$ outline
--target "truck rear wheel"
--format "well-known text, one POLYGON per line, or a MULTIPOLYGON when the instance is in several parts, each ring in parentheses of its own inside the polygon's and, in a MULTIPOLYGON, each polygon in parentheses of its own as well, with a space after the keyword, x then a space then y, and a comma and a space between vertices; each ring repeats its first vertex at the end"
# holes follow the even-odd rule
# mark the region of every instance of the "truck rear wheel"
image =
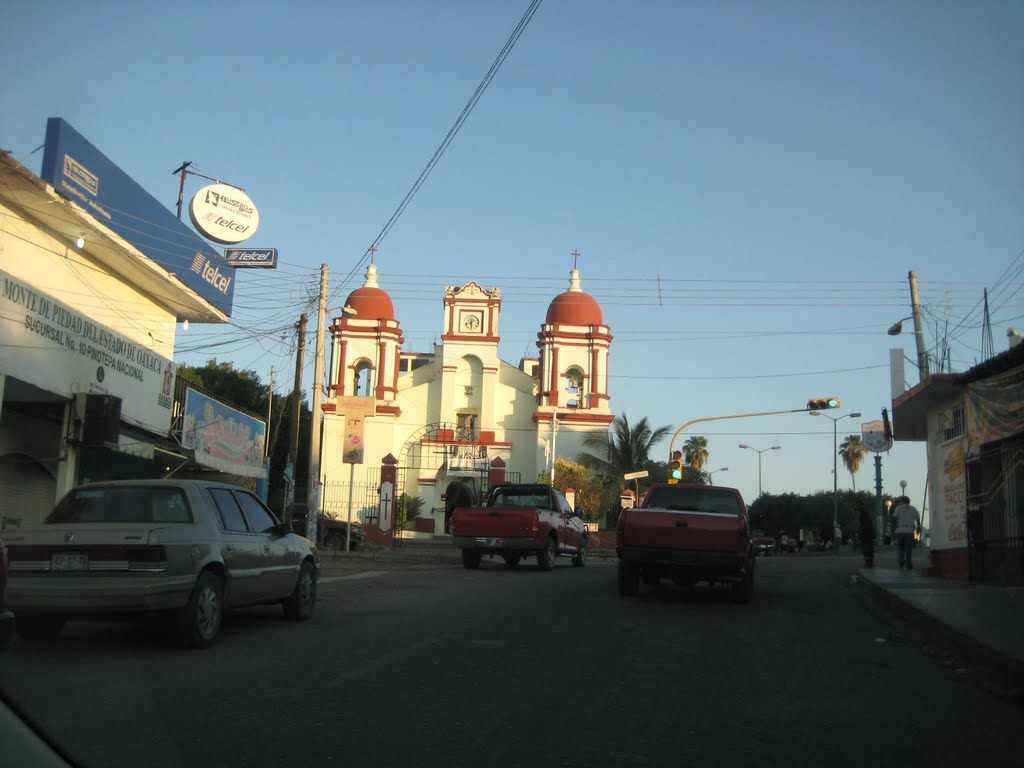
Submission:
POLYGON ((537 557, 538 567, 543 571, 549 571, 553 569, 556 556, 556 543, 554 535, 547 538, 544 548, 537 551, 537 557))
POLYGON ((620 595, 627 596, 632 596, 636 595, 639 589, 639 566, 619 560, 617 582, 620 595))
POLYGON ((476 549, 462 549, 462 560, 464 568, 470 570, 476 569, 479 567, 481 560, 481 552, 476 549))
POLYGON ((753 594, 753 588, 754 566, 755 558, 751 557, 748 561, 746 572, 742 580, 733 585, 732 598, 735 603, 743 604, 748 603, 752 600, 753 594))
POLYGON ((582 567, 586 565, 587 549, 588 545, 586 537, 582 538, 578 551, 571 559, 573 567, 582 567))

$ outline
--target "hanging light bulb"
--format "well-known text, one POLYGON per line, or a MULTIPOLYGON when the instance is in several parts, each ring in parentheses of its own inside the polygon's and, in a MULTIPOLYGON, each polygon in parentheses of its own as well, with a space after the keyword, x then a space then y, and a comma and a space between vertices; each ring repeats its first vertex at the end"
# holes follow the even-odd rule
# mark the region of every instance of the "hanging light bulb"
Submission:
POLYGON ((84 236, 80 235, 74 242, 75 247, 80 250, 84 247, 85 243, 84 236))
POLYGON ((190 320, 186 319, 183 322, 183 330, 187 331, 189 328, 189 321, 190 320))

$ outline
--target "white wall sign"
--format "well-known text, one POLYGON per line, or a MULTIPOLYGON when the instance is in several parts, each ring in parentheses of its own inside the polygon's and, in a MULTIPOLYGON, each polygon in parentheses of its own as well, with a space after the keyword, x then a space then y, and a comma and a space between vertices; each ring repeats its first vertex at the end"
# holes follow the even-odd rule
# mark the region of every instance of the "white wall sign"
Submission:
POLYGON ((3 333, 0 337, 0 369, 46 391, 65 397, 78 393, 106 394, 122 398, 122 420, 159 434, 166 434, 170 427, 175 367, 172 361, 96 322, 25 282, 0 270, 0 315, 11 320, 3 324, 3 333))
POLYGON ((226 184, 219 183, 206 186, 199 190, 192 199, 189 208, 190 217, 193 224, 204 236, 216 242, 224 244, 234 244, 247 239, 256 233, 259 223, 259 214, 252 200, 241 190, 226 184))

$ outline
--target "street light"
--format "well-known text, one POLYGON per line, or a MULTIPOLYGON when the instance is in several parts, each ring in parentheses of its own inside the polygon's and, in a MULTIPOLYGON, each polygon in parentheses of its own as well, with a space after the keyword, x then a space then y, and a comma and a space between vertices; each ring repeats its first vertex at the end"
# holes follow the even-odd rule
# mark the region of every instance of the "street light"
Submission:
POLYGON ((713 479, 713 474, 717 472, 723 471, 727 471, 729 467, 723 467, 717 469, 706 472, 707 476, 708 476, 709 480, 713 479))
MULTIPOLYGON (((834 487, 833 499, 834 503, 833 530, 833 536, 838 526, 838 475, 837 471, 838 467, 837 460, 838 455, 837 436, 837 423, 840 419, 849 417, 854 418, 862 416, 859 412, 847 414, 837 417, 832 417, 818 411, 810 411, 810 416, 825 416, 833 421, 834 433, 834 444, 833 453, 834 465, 833 469, 834 487)), ((839 542, 836 542, 836 550, 838 555, 839 542)))
POLYGON ((756 451, 758 455, 758 465, 759 471, 758 475, 759 479, 759 490, 758 497, 762 496, 762 471, 761 454, 769 450, 781 450, 782 446, 777 445, 764 449, 757 449, 744 443, 737 446, 744 449, 748 449, 756 451))

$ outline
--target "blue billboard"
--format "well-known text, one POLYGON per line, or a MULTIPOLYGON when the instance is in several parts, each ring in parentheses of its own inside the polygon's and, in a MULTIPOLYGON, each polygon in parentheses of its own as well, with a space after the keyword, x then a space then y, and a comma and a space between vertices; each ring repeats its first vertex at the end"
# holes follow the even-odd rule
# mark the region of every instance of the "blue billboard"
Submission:
POLYGON ((115 232, 225 314, 230 315, 233 299, 235 271, 221 255, 61 118, 48 118, 41 177, 61 194, 77 203, 115 232))

